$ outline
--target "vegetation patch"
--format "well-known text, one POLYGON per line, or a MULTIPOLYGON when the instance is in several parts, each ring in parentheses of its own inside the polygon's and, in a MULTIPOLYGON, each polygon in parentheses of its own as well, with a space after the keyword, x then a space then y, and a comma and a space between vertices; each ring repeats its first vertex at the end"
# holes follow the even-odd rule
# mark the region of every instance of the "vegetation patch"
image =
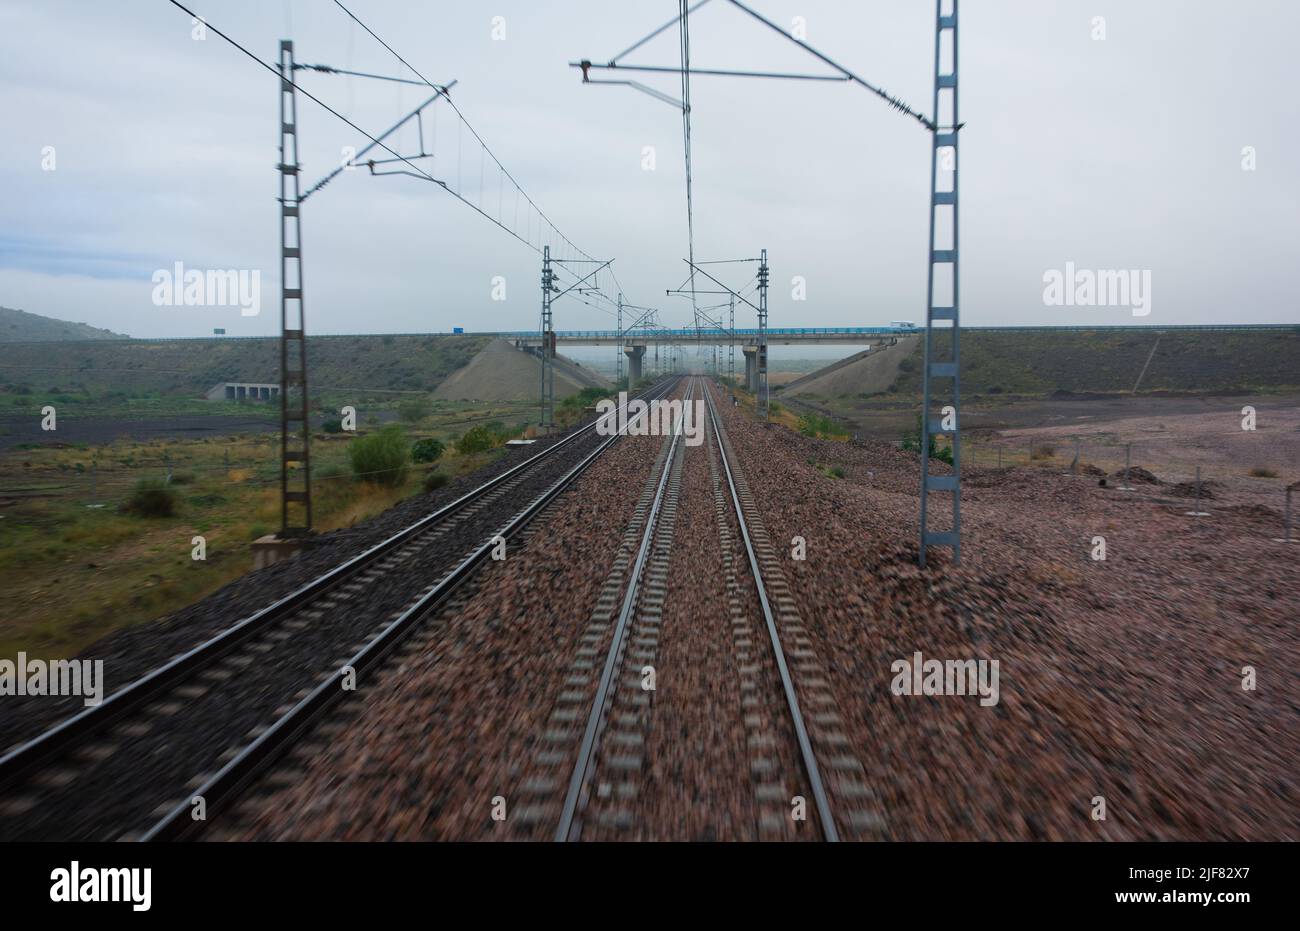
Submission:
POLYGON ((348 453, 354 476, 361 480, 383 485, 398 486, 406 481, 410 452, 409 444, 401 428, 391 424, 374 434, 354 439, 349 446, 348 453))
POLYGON ((176 492, 161 479, 145 478, 138 481, 123 507, 124 512, 139 516, 152 518, 171 517, 176 513, 178 501, 176 492))
POLYGON ((433 463, 442 457, 446 448, 444 443, 436 438, 429 437, 418 441, 413 444, 411 450, 411 457, 414 462, 421 463, 433 463))
MULTIPOLYGON (((841 440, 849 438, 848 429, 830 417, 814 413, 807 413, 798 418, 798 429, 801 434, 812 438, 841 440)), ((774 412, 776 407, 772 405, 774 412)))

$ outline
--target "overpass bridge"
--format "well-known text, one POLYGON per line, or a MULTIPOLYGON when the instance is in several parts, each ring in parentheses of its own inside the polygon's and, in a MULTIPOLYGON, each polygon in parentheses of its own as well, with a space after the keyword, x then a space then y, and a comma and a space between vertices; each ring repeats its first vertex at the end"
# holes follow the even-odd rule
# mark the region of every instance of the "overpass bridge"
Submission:
MULTIPOLYGON (((557 343, 573 346, 611 346, 619 344, 643 344, 651 342, 668 345, 724 344, 730 342, 730 333, 722 328, 677 328, 631 329, 621 336, 617 330, 584 330, 554 331, 557 343)), ((869 344, 922 332, 922 327, 875 326, 871 327, 802 327, 766 328, 768 345, 869 344)), ((472 336, 490 336, 510 340, 520 347, 540 345, 541 337, 537 330, 465 334, 472 336)), ((736 342, 745 345, 757 345, 760 331, 756 328, 735 328, 736 342)))
MULTIPOLYGON (((613 346, 620 343, 635 344, 657 343, 664 345, 726 344, 731 340, 725 329, 684 327, 678 328, 629 329, 620 340, 618 330, 555 330, 556 343, 572 346, 613 346)), ((962 332, 1085 333, 1173 333, 1199 331, 1213 332, 1294 331, 1300 329, 1299 324, 1200 324, 1170 325, 1136 324, 1102 325, 1075 324, 1071 325, 983 326, 962 326, 962 332)), ((924 332, 924 326, 860 326, 856 327, 769 327, 766 332, 769 345, 870 345, 924 332)), ((542 338, 537 330, 523 331, 471 332, 464 335, 497 337, 509 340, 521 347, 539 346, 542 338)), ((757 345, 759 332, 757 328, 739 328, 735 330, 736 342, 745 345, 757 345)))

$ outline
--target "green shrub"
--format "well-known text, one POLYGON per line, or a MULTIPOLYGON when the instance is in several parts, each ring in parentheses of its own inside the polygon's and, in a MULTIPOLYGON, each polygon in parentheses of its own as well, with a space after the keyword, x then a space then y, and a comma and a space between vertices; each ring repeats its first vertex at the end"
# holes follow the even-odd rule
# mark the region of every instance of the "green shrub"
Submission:
POLYGON ((428 438, 417 441, 412 447, 410 456, 415 463, 430 463, 435 462, 445 453, 445 444, 436 438, 428 438))
POLYGON ((342 427, 342 420, 338 417, 323 420, 322 428, 326 433, 333 434, 337 434, 343 432, 342 427))
POLYGON ((177 496, 175 491, 161 479, 153 478, 145 478, 137 482, 123 507, 123 511, 145 517, 170 517, 176 512, 177 496))
POLYGON ((496 445, 496 436, 482 424, 469 429, 456 443, 457 450, 463 455, 484 452, 490 450, 496 445))
POLYGON ((409 458, 409 445, 400 427, 391 425, 373 434, 355 439, 349 444, 348 453, 354 476, 359 479, 379 484, 397 486, 406 480, 409 458))
POLYGON ((848 430, 829 417, 811 413, 799 416, 798 427, 801 434, 814 438, 840 438, 848 436, 848 430))
POLYGON ((418 422, 430 416, 433 412, 432 402, 426 397, 422 396, 401 401, 398 406, 398 414, 403 421, 412 422, 418 422))
POLYGON ((176 485, 186 485, 191 484, 195 481, 196 477, 193 472, 179 471, 173 474, 169 483, 176 485))
POLYGON ((423 483, 424 491, 430 492, 443 487, 448 484, 449 478, 446 474, 438 471, 429 471, 426 475, 423 483))
MULTIPOLYGON (((921 442, 922 418, 919 413, 916 418, 916 425, 914 431, 904 434, 901 439, 901 449, 905 451, 920 452, 921 442)), ((953 458, 951 447, 940 446, 932 441, 930 451, 930 458, 952 464, 953 458)))

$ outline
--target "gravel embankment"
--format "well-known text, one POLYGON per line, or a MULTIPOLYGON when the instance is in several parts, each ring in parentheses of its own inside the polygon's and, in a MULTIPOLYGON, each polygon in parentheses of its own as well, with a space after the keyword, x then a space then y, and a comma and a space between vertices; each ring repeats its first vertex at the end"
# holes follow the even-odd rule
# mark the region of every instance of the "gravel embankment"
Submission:
POLYGON ((588 434, 502 485, 475 502, 403 543, 379 564, 264 629, 212 668, 191 676, 137 712, 110 733, 98 734, 86 752, 41 773, 29 786, 0 801, 0 837, 16 839, 111 840, 133 835, 149 825, 163 803, 176 804, 254 735, 274 723, 279 714, 337 668, 468 553, 488 540, 525 502, 531 501, 601 442, 601 437, 588 434))
POLYGON ((724 412, 773 539, 807 538, 808 559, 790 563, 790 581, 831 670, 834 686, 888 810, 889 835, 897 839, 1291 839, 1299 837, 1300 722, 1294 672, 1300 662, 1300 548, 1271 542, 1281 529, 1276 514, 1264 508, 1211 508, 1212 518, 1188 518, 1189 500, 1168 505, 1043 470, 965 471, 963 505, 963 566, 956 569, 938 549, 925 572, 915 567, 918 469, 914 456, 886 446, 821 443, 724 412), (999 660, 1000 702, 983 708, 976 697, 910 697, 891 694, 891 664, 921 651, 925 658, 999 660), (1242 667, 1257 668, 1258 689, 1242 690, 1242 667), (1093 561, 1094 536, 1106 537, 1107 560, 1093 561), (1106 798, 1106 821, 1091 818, 1097 795, 1106 798), (846 478, 831 478, 814 464, 839 464, 846 478))
MULTIPOLYGON (((880 815, 879 836, 899 840, 1292 839, 1299 838, 1300 711, 1294 671, 1300 663, 1300 547, 1272 543, 1280 528, 1277 513, 1228 501, 1177 498, 1161 485, 1129 493, 1042 469, 964 470, 962 567, 937 548, 926 571, 916 567, 917 457, 884 444, 848 444, 811 440, 718 405, 769 538, 787 558, 795 535, 807 540, 807 560, 786 559, 782 567, 850 744, 880 815), (997 702, 983 706, 978 695, 895 695, 891 665, 919 653, 926 659, 998 661, 997 702), (1244 666, 1255 667, 1259 688, 1242 690, 1244 666), (1105 537, 1106 560, 1093 559, 1097 536, 1105 537), (1098 796, 1105 799, 1106 820, 1093 819, 1098 796), (1211 511, 1211 518, 1188 517, 1193 504, 1211 511)), ((485 566, 465 603, 438 616, 421 641, 358 693, 353 715, 340 716, 309 741, 310 752, 285 763, 212 836, 249 839, 544 839, 554 830, 555 773, 572 763, 538 764, 552 751, 556 709, 582 706, 572 672, 588 651, 601 663, 608 641, 593 640, 590 625, 620 546, 625 547, 662 441, 652 437, 621 440, 554 505, 504 561, 485 566), (504 799, 506 820, 492 820, 496 799, 504 799)), ((585 831, 583 836, 726 840, 805 834, 765 820, 755 790, 752 720, 773 732, 762 754, 777 761, 790 795, 805 790, 730 507, 719 510, 707 446, 686 450, 655 662, 656 677, 632 828, 585 831), (751 640, 759 669, 741 673, 742 640, 751 640), (742 675, 754 676, 760 704, 745 703, 742 675), (752 624, 747 638, 732 625, 732 603, 752 624), (729 558, 741 582, 728 599, 729 558)))
POLYGON ((219 836, 246 839, 501 839, 547 835, 554 826, 522 826, 508 816, 528 798, 527 783, 541 776, 531 767, 581 634, 659 447, 659 437, 620 439, 531 529, 523 546, 509 552, 506 560, 485 565, 475 584, 476 595, 461 609, 441 613, 425 649, 385 668, 372 686, 359 691, 360 709, 317 756, 292 770, 291 785, 249 797, 219 836), (493 798, 506 799, 507 821, 492 820, 493 798))
MULTIPOLYGON (((178 655, 206 641, 260 609, 286 595, 414 522, 563 438, 558 435, 517 450, 507 451, 501 458, 430 493, 417 495, 361 524, 314 536, 311 546, 296 557, 241 576, 198 602, 148 623, 130 627, 102 639, 78 655, 80 659, 103 661, 108 693, 115 692, 178 655)), ((12 696, 0 704, 0 751, 29 739, 84 708, 81 697, 12 696)))

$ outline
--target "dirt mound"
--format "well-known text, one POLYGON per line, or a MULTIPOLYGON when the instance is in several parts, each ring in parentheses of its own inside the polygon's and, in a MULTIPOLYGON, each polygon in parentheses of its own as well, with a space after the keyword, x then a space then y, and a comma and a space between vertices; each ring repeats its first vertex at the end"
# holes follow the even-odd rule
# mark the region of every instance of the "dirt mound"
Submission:
POLYGON ((914 354, 918 337, 903 337, 895 345, 882 347, 835 363, 794 382, 784 388, 781 394, 794 397, 809 396, 834 397, 843 395, 854 396, 887 391, 898 379, 901 365, 914 354))
POLYGON ((1199 490, 1196 482, 1184 482, 1173 485, 1169 490, 1170 494, 1181 497, 1197 497, 1207 499, 1212 499, 1216 497, 1216 493, 1224 489, 1223 483, 1213 480, 1205 480, 1200 483, 1199 490))
MULTIPOLYGON (((433 393, 435 398, 449 400, 500 401, 537 398, 540 386, 541 360, 537 355, 517 348, 507 340, 497 338, 483 348, 469 363, 446 378, 433 393)), ((555 360, 555 395, 557 400, 573 395, 587 387, 607 387, 609 383, 595 372, 561 356, 555 360)))
POLYGON ((1128 469, 1120 469, 1112 473, 1107 477, 1110 482, 1124 483, 1126 480, 1130 483, 1158 485, 1162 484, 1161 480, 1152 473, 1140 467, 1132 467, 1128 469))

